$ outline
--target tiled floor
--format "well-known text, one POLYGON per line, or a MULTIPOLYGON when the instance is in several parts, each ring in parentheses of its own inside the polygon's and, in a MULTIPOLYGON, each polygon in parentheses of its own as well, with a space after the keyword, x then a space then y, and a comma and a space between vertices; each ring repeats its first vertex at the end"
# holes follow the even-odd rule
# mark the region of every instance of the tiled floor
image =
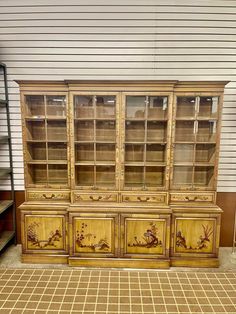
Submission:
POLYGON ((98 313, 102 314, 133 313, 203 313, 236 313, 236 274, 232 272, 224 273, 181 272, 151 271, 86 270, 66 269, 0 269, 0 313, 36 313, 41 314, 54 313, 98 313))
POLYGON ((172 268, 168 271, 158 270, 105 270, 101 269, 95 270, 88 269, 70 268, 66 265, 21 264, 20 259, 21 246, 13 246, 0 257, 0 314, 11 313, 29 313, 46 314, 51 313, 106 314, 131 313, 135 314, 172 313, 236 313, 236 258, 232 259, 231 248, 220 248, 220 269, 198 269, 172 268))

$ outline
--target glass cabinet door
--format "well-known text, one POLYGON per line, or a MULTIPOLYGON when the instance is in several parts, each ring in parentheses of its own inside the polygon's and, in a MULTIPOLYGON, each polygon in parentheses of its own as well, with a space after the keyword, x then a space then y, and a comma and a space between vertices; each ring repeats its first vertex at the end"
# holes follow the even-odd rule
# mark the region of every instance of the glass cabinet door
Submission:
POLYGON ((24 109, 25 123, 25 133, 26 159, 27 187, 68 187, 68 173, 67 151, 68 147, 67 142, 67 130, 66 107, 66 95, 44 95, 25 95, 25 105, 24 109))
POLYGON ((125 129, 123 141, 124 153, 124 172, 123 185, 124 189, 136 189, 140 190, 151 189, 160 189, 165 187, 166 160, 167 126, 168 124, 168 96, 126 95, 125 99, 124 120, 125 129))
POLYGON ((202 188, 209 189, 213 188, 214 182, 215 159, 217 135, 218 113, 219 109, 218 108, 219 97, 205 96, 187 97, 178 96, 176 102, 174 127, 173 150, 173 163, 172 188, 182 189, 181 188, 193 189, 202 188))
POLYGON ((114 189, 116 186, 116 164, 117 130, 116 114, 117 110, 117 99, 116 95, 74 95, 74 137, 75 175, 75 187, 83 189, 84 188, 91 188, 95 189, 99 188, 104 189, 114 189))

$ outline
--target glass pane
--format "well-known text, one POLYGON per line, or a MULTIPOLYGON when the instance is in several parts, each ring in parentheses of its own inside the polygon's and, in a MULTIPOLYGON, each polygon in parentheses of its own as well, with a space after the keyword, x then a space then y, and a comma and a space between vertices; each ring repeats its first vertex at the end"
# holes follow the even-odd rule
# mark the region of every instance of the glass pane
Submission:
POLYGON ((28 158, 26 158, 30 161, 41 160, 46 160, 46 143, 28 143, 27 146, 27 152, 28 158))
POLYGON ((194 184, 197 185, 208 187, 213 185, 214 171, 214 167, 205 167, 197 166, 195 167, 194 178, 194 184))
POLYGON ((126 127, 125 138, 126 142, 143 142, 145 137, 145 122, 141 121, 126 121, 126 127))
POLYGON ((27 95, 26 97, 25 95, 26 111, 26 115, 29 116, 34 117, 38 117, 45 116, 45 109, 44 96, 42 95, 27 95))
POLYGON ((198 121, 198 125, 197 140, 199 142, 215 142, 216 140, 216 128, 217 122, 215 121, 198 121))
POLYGON ((184 144, 175 144, 174 151, 174 162, 193 162, 194 158, 194 145, 184 144))
POLYGON ((88 186, 93 186, 94 184, 94 166, 84 166, 80 165, 82 166, 77 166, 75 167, 76 185, 83 186, 90 185, 88 186))
POLYGON ((115 144, 96 144, 96 160, 99 161, 115 161, 115 144))
POLYGON ((75 118, 94 118, 94 111, 93 96, 84 96, 80 95, 82 96, 74 96, 74 114, 75 118))
POLYGON ((154 144, 147 144, 146 149, 146 161, 149 162, 164 162, 166 157, 166 145, 154 144))
POLYGON ((99 141, 111 141, 115 142, 116 140, 116 125, 115 121, 96 121, 96 140, 99 141))
POLYGON ((113 166, 96 166, 96 185, 102 187, 110 187, 115 185, 115 167, 113 166))
POLYGON ((61 185, 63 184, 67 184, 68 180, 67 179, 67 165, 48 165, 48 170, 49 180, 48 178, 49 184, 57 184, 61 185))
POLYGON ((125 161, 138 162, 144 162, 144 145, 138 145, 130 144, 126 144, 125 147, 125 161))
POLYGON ((54 95, 56 96, 46 96, 46 102, 47 108, 46 106, 47 115, 50 116, 66 117, 66 97, 64 96, 60 96, 54 95))
POLYGON ((144 186, 143 175, 144 171, 144 167, 134 166, 126 166, 125 169, 125 186, 128 187, 142 187, 144 186))
POLYGON ((175 166, 174 169, 173 184, 176 185, 191 185, 192 183, 193 167, 185 166, 175 166))
POLYGON ((214 162, 215 158, 215 151, 216 147, 215 144, 197 144, 196 147, 196 154, 195 161, 198 162, 214 162))
POLYGON ((67 159, 67 144, 63 143, 48 143, 48 159, 51 160, 62 160, 66 161, 67 159))
POLYGON ((176 128, 175 137, 175 141, 193 141, 195 140, 194 127, 194 121, 176 121, 176 128))
POLYGON ((151 97, 149 98, 148 107, 148 118, 151 119, 167 119, 168 103, 168 97, 151 97))
POLYGON ((67 139, 66 121, 47 121, 47 138, 48 140, 61 141, 66 141, 67 139))
POLYGON ((126 99, 126 117, 131 119, 134 118, 144 118, 145 116, 146 100, 146 96, 127 96, 126 99))
POLYGON ((164 181, 165 167, 146 167, 146 186, 149 187, 155 187, 162 186, 164 185, 164 181))
POLYGON ((94 122, 92 121, 76 121, 75 124, 75 140, 78 141, 93 141, 94 139, 94 122))
POLYGON ((147 141, 151 141, 164 142, 166 141, 167 122, 153 121, 148 121, 147 126, 147 141))
POLYGON ((45 140, 46 135, 45 134, 45 121, 43 120, 41 121, 28 121, 27 120, 26 125, 27 130, 26 128, 27 139, 30 140, 45 140))
POLYGON ((75 147, 75 160, 76 162, 80 162, 93 161, 94 159, 94 144, 92 143, 84 143, 80 144, 76 144, 75 147))
POLYGON ((176 116, 177 118, 186 117, 195 117, 195 97, 177 97, 177 105, 176 116))
POLYGON ((115 119, 115 113, 116 97, 114 96, 97 96, 96 99, 96 117, 99 118, 110 118, 115 119))
POLYGON ((201 117, 206 117, 217 118, 218 106, 218 97, 200 97, 199 110, 198 116, 201 117))
POLYGON ((28 175, 29 184, 37 184, 42 185, 47 184, 47 170, 46 165, 36 164, 32 164, 28 165, 28 175))

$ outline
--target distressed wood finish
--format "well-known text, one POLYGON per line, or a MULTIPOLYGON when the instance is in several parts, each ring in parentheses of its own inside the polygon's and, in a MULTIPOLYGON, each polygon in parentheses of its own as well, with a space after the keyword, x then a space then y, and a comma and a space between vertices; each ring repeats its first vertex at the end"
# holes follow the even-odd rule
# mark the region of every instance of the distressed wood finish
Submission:
POLYGON ((218 257, 221 211, 215 204, 219 151, 219 139, 224 86, 227 82, 132 81, 76 81, 71 80, 62 82, 34 82, 20 81, 22 112, 26 193, 26 203, 21 207, 23 250, 22 260, 36 262, 39 255, 39 262, 67 262, 72 266, 114 267, 168 268, 169 266, 210 267, 218 267, 218 257))
MULTIPOLYGON (((20 206, 21 212, 22 240, 22 251, 24 255, 28 254, 33 257, 36 254, 48 256, 61 255, 68 255, 68 215, 66 207, 54 206, 49 205, 40 207, 40 205, 30 205, 24 204, 20 206)), ((53 257, 51 259, 53 262, 53 257)))

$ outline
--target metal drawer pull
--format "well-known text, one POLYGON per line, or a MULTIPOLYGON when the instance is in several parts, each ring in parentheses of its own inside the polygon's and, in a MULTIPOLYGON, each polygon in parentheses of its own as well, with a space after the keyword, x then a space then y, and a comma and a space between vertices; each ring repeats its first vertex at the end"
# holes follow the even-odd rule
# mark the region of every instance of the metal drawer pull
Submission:
POLYGON ((90 196, 90 199, 93 201, 98 201, 102 199, 102 196, 94 197, 96 196, 90 196))
POLYGON ((46 194, 43 194, 43 197, 46 199, 53 199, 55 196, 55 194, 51 194, 51 196, 47 196, 46 194))
POLYGON ((196 196, 191 196, 193 197, 189 196, 187 196, 186 195, 185 200, 190 201, 196 201, 198 197, 196 196))
POLYGON ((137 197, 137 199, 141 202, 146 202, 151 199, 149 198, 151 197, 140 198, 142 197, 137 197))

